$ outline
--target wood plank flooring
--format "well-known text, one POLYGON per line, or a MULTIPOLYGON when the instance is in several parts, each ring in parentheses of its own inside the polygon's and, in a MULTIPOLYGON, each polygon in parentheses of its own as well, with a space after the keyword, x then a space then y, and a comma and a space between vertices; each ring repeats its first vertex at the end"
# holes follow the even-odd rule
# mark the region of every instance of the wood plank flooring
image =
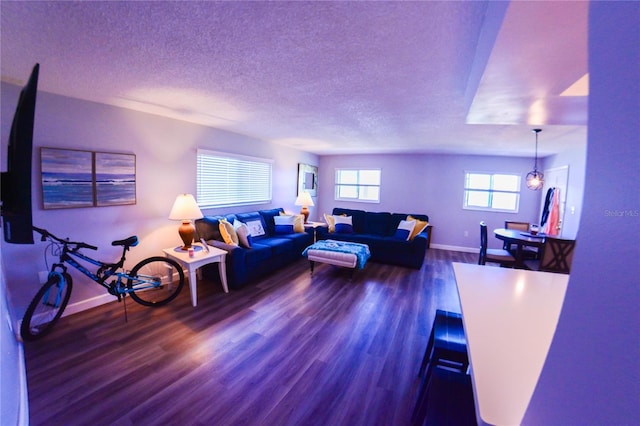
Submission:
POLYGON ((217 283, 202 281, 198 283, 198 307, 191 307, 188 286, 168 307, 145 308, 128 299, 128 323, 124 322, 122 303, 115 302, 63 318, 52 333, 41 341, 25 343, 31 425, 106 425, 403 425, 408 424, 419 384, 417 374, 436 308, 460 311, 451 262, 476 263, 476 254, 429 249, 422 270, 370 263, 349 282, 349 270, 318 263, 311 278, 307 261, 303 259, 254 284, 225 294, 217 283))

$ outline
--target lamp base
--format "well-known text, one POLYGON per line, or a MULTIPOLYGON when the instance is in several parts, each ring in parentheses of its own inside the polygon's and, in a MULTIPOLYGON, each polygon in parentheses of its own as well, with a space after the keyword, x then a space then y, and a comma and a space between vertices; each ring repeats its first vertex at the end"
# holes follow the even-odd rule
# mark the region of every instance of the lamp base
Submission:
POLYGON ((190 220, 184 220, 178 230, 180 237, 185 245, 181 249, 185 251, 192 247, 192 243, 194 238, 195 232, 195 227, 190 220))
POLYGON ((308 223, 309 211, 307 207, 305 206, 303 206, 300 212, 304 217, 304 222, 305 224, 308 223))

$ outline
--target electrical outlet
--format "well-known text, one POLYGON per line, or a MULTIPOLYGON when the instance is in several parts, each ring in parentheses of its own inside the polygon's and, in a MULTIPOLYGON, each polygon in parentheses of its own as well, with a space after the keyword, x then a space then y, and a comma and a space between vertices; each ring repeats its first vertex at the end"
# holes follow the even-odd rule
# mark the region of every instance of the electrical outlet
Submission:
POLYGON ((43 284, 47 282, 48 278, 48 271, 39 271, 38 274, 40 284, 43 284))
POLYGON ((469 235, 469 233, 466 229, 464 232, 464 237, 468 237, 469 235))

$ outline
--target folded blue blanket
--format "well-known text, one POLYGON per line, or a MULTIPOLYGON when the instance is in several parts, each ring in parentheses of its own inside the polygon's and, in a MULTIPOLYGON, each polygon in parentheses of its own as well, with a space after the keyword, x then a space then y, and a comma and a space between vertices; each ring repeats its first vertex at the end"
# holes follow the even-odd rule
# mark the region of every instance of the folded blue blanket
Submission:
POLYGON ((308 250, 321 250, 354 254, 357 258, 357 265, 359 269, 363 269, 367 261, 371 256, 369 247, 365 244, 332 240, 321 240, 308 247, 303 251, 302 255, 307 257, 308 250))

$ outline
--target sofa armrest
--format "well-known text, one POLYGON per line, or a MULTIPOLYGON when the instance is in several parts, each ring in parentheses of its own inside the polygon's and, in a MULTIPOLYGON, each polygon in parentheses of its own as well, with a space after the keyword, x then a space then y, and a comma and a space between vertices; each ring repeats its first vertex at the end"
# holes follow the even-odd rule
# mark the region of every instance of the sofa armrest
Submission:
POLYGON ((431 238, 432 234, 432 230, 433 226, 430 224, 428 225, 427 225, 423 231, 421 231, 419 235, 425 235, 427 240, 426 245, 426 249, 430 248, 431 238))
POLYGON ((429 234, 426 232, 421 232, 415 236, 411 242, 417 249, 423 251, 424 253, 428 247, 429 249, 429 234))

